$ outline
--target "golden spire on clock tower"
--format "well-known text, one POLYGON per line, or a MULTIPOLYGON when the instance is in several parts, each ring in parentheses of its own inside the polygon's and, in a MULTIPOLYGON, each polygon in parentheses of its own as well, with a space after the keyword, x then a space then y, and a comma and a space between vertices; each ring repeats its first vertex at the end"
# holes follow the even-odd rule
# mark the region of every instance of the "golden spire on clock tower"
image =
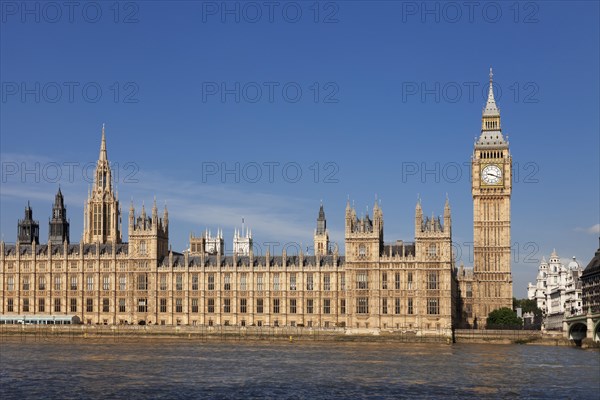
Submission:
POLYGON ((493 71, 490 66, 489 79, 489 84, 488 97, 486 105, 483 112, 483 116, 498 116, 499 118, 500 112, 497 107, 494 96, 493 87, 493 71))
POLYGON ((506 144, 501 129, 500 111, 495 101, 493 89, 493 72, 490 66, 488 96, 487 101, 482 113, 482 119, 481 134, 477 142, 477 145, 484 146, 497 146, 506 144))

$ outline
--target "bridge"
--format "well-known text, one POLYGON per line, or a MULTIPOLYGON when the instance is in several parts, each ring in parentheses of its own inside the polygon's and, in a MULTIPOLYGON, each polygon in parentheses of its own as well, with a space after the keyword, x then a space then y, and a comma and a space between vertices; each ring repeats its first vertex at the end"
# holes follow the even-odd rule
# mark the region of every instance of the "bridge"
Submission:
POLYGON ((592 311, 591 306, 586 314, 584 313, 567 317, 563 320, 563 332, 565 333, 565 337, 574 341, 577 345, 581 345, 583 339, 590 339, 596 342, 600 342, 600 309, 592 311))

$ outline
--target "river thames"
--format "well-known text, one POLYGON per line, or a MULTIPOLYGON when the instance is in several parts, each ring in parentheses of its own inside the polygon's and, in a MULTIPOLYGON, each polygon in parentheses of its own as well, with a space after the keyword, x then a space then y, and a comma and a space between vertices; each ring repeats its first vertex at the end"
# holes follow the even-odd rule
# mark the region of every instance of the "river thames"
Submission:
POLYGON ((176 341, 145 341, 124 343, 72 341, 54 342, 22 342, 15 340, 0 343, 0 395, 1 399, 50 398, 60 399, 103 398, 135 399, 148 398, 293 398, 297 399, 362 398, 497 398, 598 399, 600 395, 600 356, 598 351, 567 347, 516 345, 373 343, 202 342, 176 341))

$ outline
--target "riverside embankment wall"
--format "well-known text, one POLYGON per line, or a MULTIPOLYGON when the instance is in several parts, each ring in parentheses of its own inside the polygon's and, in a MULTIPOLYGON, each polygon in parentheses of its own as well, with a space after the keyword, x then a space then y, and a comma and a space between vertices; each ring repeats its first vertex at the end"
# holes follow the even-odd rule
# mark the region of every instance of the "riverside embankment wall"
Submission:
POLYGON ((175 339, 205 341, 286 341, 296 342, 311 341, 370 342, 443 343, 447 344, 456 343, 517 344, 561 345, 572 346, 574 342, 560 336, 544 334, 539 331, 513 330, 472 330, 464 329, 452 331, 446 330, 425 332, 405 331, 391 331, 371 329, 345 329, 341 328, 319 329, 300 327, 277 327, 197 326, 144 326, 122 325, 114 326, 92 325, 0 325, 0 341, 56 341, 67 340, 135 341, 149 339, 175 339))

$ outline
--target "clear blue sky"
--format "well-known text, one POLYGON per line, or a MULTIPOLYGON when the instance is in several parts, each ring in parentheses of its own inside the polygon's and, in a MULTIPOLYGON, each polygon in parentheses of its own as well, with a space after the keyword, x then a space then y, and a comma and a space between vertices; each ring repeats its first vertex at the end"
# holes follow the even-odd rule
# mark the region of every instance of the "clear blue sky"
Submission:
POLYGON ((461 261, 471 266, 472 210, 468 164, 479 129, 489 69, 493 65, 504 134, 508 134, 516 172, 512 203, 512 238, 516 251, 513 266, 515 296, 524 297, 527 282, 535 280, 538 259, 555 249, 564 260, 574 256, 587 265, 598 245, 600 211, 599 140, 599 8, 597 2, 480 2, 470 8, 463 2, 282 2, 270 8, 262 3, 227 2, 177 2, 143 1, 122 3, 116 8, 113 2, 85 3, 71 9, 61 4, 2 2, 0 35, 1 108, 0 113, 0 153, 2 164, 0 229, 6 242, 15 242, 17 220, 30 200, 45 242, 53 197, 59 184, 66 198, 73 242, 80 240, 87 185, 84 167, 97 160, 102 122, 106 124, 109 159, 115 163, 125 231, 130 198, 136 205, 168 202, 171 223, 170 238, 174 250, 184 250, 189 233, 222 227, 229 250, 234 230, 244 216, 257 244, 271 241, 311 243, 320 200, 324 203, 332 240, 342 243, 344 209, 348 195, 360 211, 371 208, 377 195, 384 211, 385 241, 414 240, 414 205, 419 194, 426 214, 441 214, 447 193, 452 206, 453 234, 461 261), (239 162, 239 182, 234 174, 221 175, 223 167, 235 171, 239 162))

